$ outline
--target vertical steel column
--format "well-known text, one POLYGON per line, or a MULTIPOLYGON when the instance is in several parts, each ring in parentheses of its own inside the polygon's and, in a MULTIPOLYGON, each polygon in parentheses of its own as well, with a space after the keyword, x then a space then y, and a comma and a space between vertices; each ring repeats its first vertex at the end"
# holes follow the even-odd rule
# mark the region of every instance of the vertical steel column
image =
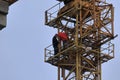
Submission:
POLYGON ((60 80, 60 67, 58 65, 58 80, 60 80))
POLYGON ((111 9, 112 7, 111 12, 112 24, 111 22, 112 26, 112 34, 114 37, 114 8, 111 4, 111 9))
POLYGON ((76 80, 82 80, 81 67, 81 57, 82 59, 81 54, 78 50, 79 49, 78 46, 81 45, 82 40, 81 42, 82 39, 80 37, 80 42, 79 39, 79 35, 81 37, 82 35, 82 28, 81 24, 82 26, 81 20, 82 22, 82 17, 81 12, 82 14, 81 8, 82 8, 80 4, 81 4, 81 0, 79 0, 79 2, 80 3, 76 4, 77 11, 76 16, 76 31, 75 34, 76 32, 75 37, 76 50, 77 48, 76 53, 76 80), (80 44, 79 45, 79 43, 80 43, 80 44))
MULTIPOLYGON (((79 15, 78 17, 79 13, 77 10, 76 21, 76 30, 75 34, 76 32, 75 36, 75 40, 76 50, 77 48, 76 53, 76 80, 80 80, 80 76, 79 67, 79 62, 80 64, 79 60, 80 56, 79 58, 78 47, 78 25, 79 27, 78 23, 78 19, 79 15)), ((77 6, 77 8, 78 8, 78 7, 77 6)))
POLYGON ((66 69, 62 68, 62 74, 63 80, 65 80, 65 70, 66 69))

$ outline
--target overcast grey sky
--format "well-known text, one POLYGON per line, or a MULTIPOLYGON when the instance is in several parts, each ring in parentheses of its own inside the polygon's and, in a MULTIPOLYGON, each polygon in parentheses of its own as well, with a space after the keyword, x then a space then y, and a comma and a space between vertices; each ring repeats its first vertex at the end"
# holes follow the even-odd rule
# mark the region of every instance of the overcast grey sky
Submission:
MULTIPOLYGON (((7 27, 1 31, 0 32, 0 80, 56 80, 57 78, 57 68, 51 65, 44 62, 44 48, 50 44, 51 44, 51 40, 53 35, 56 33, 56 29, 49 27, 44 25, 44 11, 56 4, 58 2, 55 0, 20 0, 14 4, 10 6, 9 11, 9 13, 7 17, 7 27)), ((118 37, 114 40, 115 46, 115 58, 108 62, 103 64, 102 71, 103 80, 118 80, 120 75, 120 37, 118 37)), ((119 8, 120 1, 117 2, 116 0, 108 0, 106 1, 112 2, 115 8, 115 33, 119 35, 120 35, 119 27, 120 23, 120 6, 119 8)))

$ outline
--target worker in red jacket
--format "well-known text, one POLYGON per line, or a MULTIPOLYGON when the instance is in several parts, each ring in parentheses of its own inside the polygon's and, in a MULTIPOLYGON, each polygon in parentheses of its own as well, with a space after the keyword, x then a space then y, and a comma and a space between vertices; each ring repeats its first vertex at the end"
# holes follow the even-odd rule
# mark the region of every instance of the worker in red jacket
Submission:
POLYGON ((63 49, 67 48, 68 43, 67 45, 68 38, 67 34, 64 32, 60 32, 58 33, 58 37, 59 37, 63 44, 62 43, 63 49))

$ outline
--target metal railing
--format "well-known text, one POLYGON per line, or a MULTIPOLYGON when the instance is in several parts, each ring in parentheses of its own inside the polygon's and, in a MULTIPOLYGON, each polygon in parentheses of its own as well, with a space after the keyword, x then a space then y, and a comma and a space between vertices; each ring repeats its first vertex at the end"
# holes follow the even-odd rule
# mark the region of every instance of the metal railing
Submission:
POLYGON ((44 61, 47 61, 48 59, 49 58, 53 56, 54 56, 54 50, 52 44, 48 46, 44 49, 44 61))
POLYGON ((110 41, 108 42, 101 47, 101 52, 104 56, 108 56, 112 58, 114 58, 114 43, 113 45, 110 41))
POLYGON ((53 6, 47 10, 45 12, 45 24, 46 24, 57 17, 57 15, 60 9, 64 6, 62 2, 59 3, 53 6))

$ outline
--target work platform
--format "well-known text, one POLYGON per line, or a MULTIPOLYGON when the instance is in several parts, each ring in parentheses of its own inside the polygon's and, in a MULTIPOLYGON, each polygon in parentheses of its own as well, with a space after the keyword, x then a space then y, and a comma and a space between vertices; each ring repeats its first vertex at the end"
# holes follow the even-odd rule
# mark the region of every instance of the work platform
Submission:
POLYGON ((109 42, 109 43, 104 44, 107 46, 103 46, 101 49, 101 52, 98 51, 100 50, 93 49, 90 47, 80 46, 76 47, 75 45, 72 45, 65 49, 60 51, 58 54, 54 55, 53 48, 53 46, 51 45, 45 48, 45 62, 49 63, 55 66, 60 66, 60 67, 65 69, 70 70, 72 69, 72 65, 73 67, 76 63, 75 64, 76 60, 75 62, 76 58, 76 50, 78 50, 79 54, 81 54, 84 59, 82 62, 83 67, 85 68, 89 66, 90 70, 91 69, 93 65, 95 67, 97 66, 96 63, 95 59, 96 55, 96 54, 100 54, 100 56, 101 64, 106 62, 112 59, 113 57, 114 59, 114 49, 113 51, 114 46, 113 44, 109 42))

